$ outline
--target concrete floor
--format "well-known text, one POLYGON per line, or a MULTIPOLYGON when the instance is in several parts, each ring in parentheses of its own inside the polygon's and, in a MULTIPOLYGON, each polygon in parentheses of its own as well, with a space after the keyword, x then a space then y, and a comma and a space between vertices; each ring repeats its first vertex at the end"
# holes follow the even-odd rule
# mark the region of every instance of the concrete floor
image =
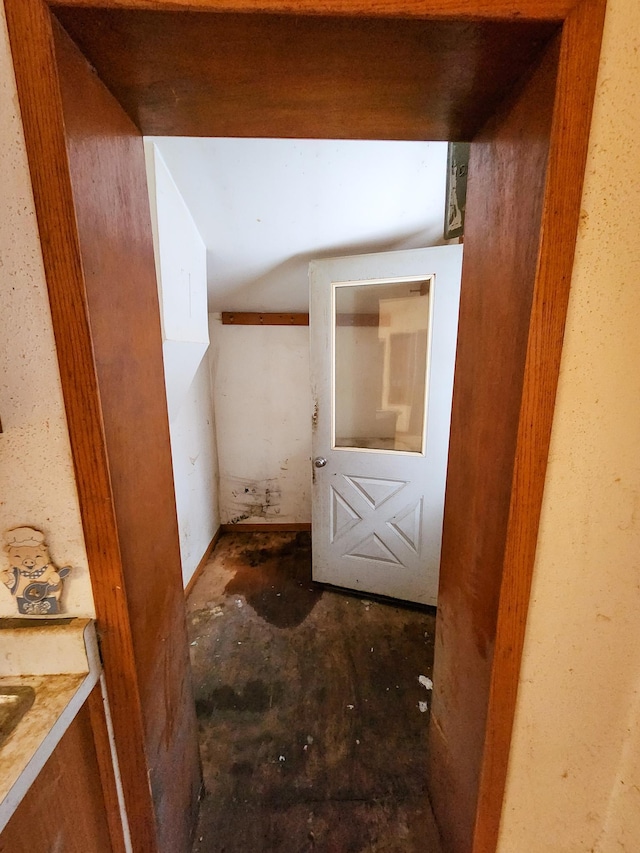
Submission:
POLYGON ((225 533, 188 599, 188 617, 205 787, 193 853, 362 853, 441 853, 426 791, 426 762, 429 691, 418 679, 431 676, 435 618, 431 613, 367 600, 313 587, 310 581, 310 539, 308 533, 225 533))

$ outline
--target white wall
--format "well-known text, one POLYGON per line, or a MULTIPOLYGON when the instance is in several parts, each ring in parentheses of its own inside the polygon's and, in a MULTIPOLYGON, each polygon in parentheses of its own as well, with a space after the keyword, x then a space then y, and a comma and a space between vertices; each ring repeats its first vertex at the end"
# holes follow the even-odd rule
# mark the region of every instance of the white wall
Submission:
POLYGON ((193 575, 219 526, 217 490, 217 462, 214 421, 208 360, 205 356, 209 342, 206 284, 206 249, 193 220, 159 152, 147 140, 145 148, 162 324, 164 369, 170 424, 170 434, 183 578, 185 587, 193 575))
POLYGON ((447 144, 440 142, 292 139, 220 139, 153 137, 206 243, 208 252, 209 311, 308 311, 307 267, 310 259, 443 244, 444 206, 447 144))
MULTIPOLYGON (((2 190, 2 206, 0 211, 0 410, 3 432, 0 436, 0 536, 9 528, 25 525, 42 529, 46 534, 52 557, 59 566, 71 565, 74 569, 65 582, 62 604, 67 614, 94 616, 94 608, 67 428, 45 279, 13 71, 7 37, 4 4, 0 2, 0 186, 2 190)), ((0 584, 0 616, 16 615, 14 600, 5 586, 0 584)), ((0 547, 0 567, 8 568, 7 556, 0 547)))
POLYGON ((220 315, 210 315, 212 377, 219 463, 220 515, 222 523, 309 523, 311 519, 311 423, 312 409, 309 373, 309 346, 308 327, 221 325, 220 315))
POLYGON ((572 286, 525 648, 499 849, 500 853, 634 853, 640 849, 640 288, 639 182, 634 158, 640 136, 640 4, 635 0, 609 0, 572 286))
POLYGON ((152 142, 145 140, 145 152, 160 308, 166 393, 170 422, 174 421, 209 343, 207 315, 206 248, 190 213, 160 153, 152 142))
POLYGON ((170 435, 179 529, 181 557, 184 585, 187 585, 210 543, 220 524, 217 483, 217 453, 215 437, 215 425, 208 358, 204 357, 184 398, 182 405, 175 419, 170 425, 170 435))

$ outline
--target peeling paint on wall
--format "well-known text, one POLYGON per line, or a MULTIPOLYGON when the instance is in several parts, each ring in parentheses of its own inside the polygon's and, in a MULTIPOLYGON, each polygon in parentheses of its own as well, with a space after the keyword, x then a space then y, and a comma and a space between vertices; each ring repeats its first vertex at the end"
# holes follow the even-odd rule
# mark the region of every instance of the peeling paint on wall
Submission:
POLYGON ((281 509, 281 487, 277 478, 258 480, 239 478, 228 478, 225 491, 229 494, 228 509, 230 515, 229 522, 233 524, 256 518, 267 519, 273 519, 279 516, 281 509))
POLYGON ((220 523, 309 523, 311 519, 311 417, 313 404, 309 375, 309 354, 308 327, 222 325, 218 315, 211 315, 211 361, 219 471, 220 523))

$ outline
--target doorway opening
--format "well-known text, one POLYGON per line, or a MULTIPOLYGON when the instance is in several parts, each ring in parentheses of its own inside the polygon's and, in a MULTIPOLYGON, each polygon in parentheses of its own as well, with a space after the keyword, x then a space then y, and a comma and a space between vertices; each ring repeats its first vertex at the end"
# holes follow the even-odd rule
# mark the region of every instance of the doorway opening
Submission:
MULTIPOLYGON (((312 416, 308 326, 244 326, 239 320, 246 311, 281 311, 285 316, 309 311, 308 261, 323 256, 443 243, 447 143, 410 143, 262 140, 146 140, 156 148, 147 159, 164 336, 166 383, 184 579, 188 586, 187 615, 205 789, 194 850, 207 851, 213 843, 228 850, 308 848, 360 849, 371 844, 401 845, 406 849, 440 851, 426 784, 428 728, 436 613, 341 594, 312 584, 309 532, 282 532, 310 525, 312 416), (203 354, 204 373, 210 360, 212 400, 208 405, 199 364, 181 378, 186 388, 177 388, 174 361, 188 362, 183 350, 200 347, 197 331, 176 341, 181 297, 192 313, 197 303, 195 279, 204 250, 208 254, 210 323, 210 351, 203 354), (194 542, 217 538, 220 524, 224 530, 209 561, 192 577, 194 542), (202 464, 219 491, 212 497, 197 477, 202 464), (188 237, 189 215, 197 232, 211 236, 207 247, 188 237), (211 506, 216 522, 204 518, 204 538, 198 528, 201 512, 211 506), (285 258, 264 262, 281 240, 285 258), (237 321, 223 326, 220 312, 226 309, 237 321)), ((378 340, 378 330, 370 325, 360 331, 378 340)), ((384 405, 381 386, 374 408, 384 405)), ((369 298, 366 319, 373 316, 369 298)))
POLYGON ((142 195, 140 132, 215 135, 288 135, 294 122, 297 136, 388 136, 390 126, 399 138, 471 139, 476 189, 467 200, 467 238, 461 319, 483 318, 459 360, 452 427, 456 463, 449 471, 451 500, 445 513, 446 583, 441 584, 438 665, 445 675, 433 704, 450 711, 431 726, 436 808, 453 850, 495 848, 503 793, 581 189, 595 77, 605 3, 531 3, 462 4, 430 2, 421 19, 410 2, 382 11, 365 5, 348 17, 339 3, 334 18, 310 2, 307 15, 247 13, 242 1, 225 5, 246 13, 212 12, 220 4, 199 0, 197 13, 124 9, 120 3, 53 5, 79 49, 66 40, 45 0, 7 0, 6 4, 49 289, 89 559, 95 576, 98 617, 105 622, 105 674, 117 708, 114 725, 137 849, 181 849, 190 824, 198 780, 193 718, 187 712, 176 525, 149 526, 149 517, 170 519, 167 418, 151 399, 162 384, 153 275, 142 195), (119 210, 118 228, 104 211, 119 210))
MULTIPOLYGON (((443 244, 447 143, 325 140, 203 139, 148 138, 145 142, 163 337, 163 354, 184 584, 188 583, 219 526, 251 524, 311 525, 312 455, 330 453, 328 436, 312 446, 325 424, 318 411, 328 408, 328 343, 314 344, 313 366, 310 362, 309 308, 310 302, 309 261, 319 258, 368 254, 367 270, 398 274, 414 267, 426 275, 439 271, 426 302, 435 304, 433 343, 425 341, 421 387, 434 386, 445 372, 449 388, 417 406, 413 421, 423 429, 420 411, 439 412, 442 440, 427 461, 434 482, 436 465, 444 488, 449 412, 440 398, 450 398, 455 354, 456 297, 450 311, 452 329, 444 337, 445 296, 459 293, 459 248, 451 282, 439 278, 449 272, 438 249, 425 253, 406 250, 443 244)), ((413 337, 403 313, 393 326, 372 327, 373 307, 361 313, 341 313, 337 337, 346 343, 357 329, 359 353, 364 345, 367 357, 354 365, 355 351, 347 353, 351 372, 361 373, 365 363, 375 371, 367 385, 371 426, 388 431, 392 421, 407 431, 409 409, 384 393, 384 365, 390 339, 413 337)), ((443 498, 440 493, 440 507, 428 511, 440 519, 428 532, 436 564, 439 542, 443 498)), ((363 279, 365 258, 352 260, 349 274, 363 279)), ((400 456, 411 469, 426 455, 421 446, 416 454, 400 456)), ((438 566, 432 567, 431 596, 417 599, 434 604, 438 566)), ((371 591, 407 599, 410 595, 391 587, 371 591)), ((313 281, 314 292, 329 293, 331 285, 313 281)), ((401 561, 406 562, 406 535, 398 544, 401 561)), ((428 432, 430 440, 439 424, 432 420, 428 432)), ((386 312, 400 305, 385 299, 386 312)), ((408 526, 400 518, 392 533, 408 526)), ((378 306, 379 287, 369 297, 378 306)), ((398 495, 401 513, 408 499, 398 495)), ((424 322, 431 327, 432 304, 424 322)), ((406 371, 406 357, 396 371, 406 371)), ((321 308, 311 326, 320 322, 321 308)))

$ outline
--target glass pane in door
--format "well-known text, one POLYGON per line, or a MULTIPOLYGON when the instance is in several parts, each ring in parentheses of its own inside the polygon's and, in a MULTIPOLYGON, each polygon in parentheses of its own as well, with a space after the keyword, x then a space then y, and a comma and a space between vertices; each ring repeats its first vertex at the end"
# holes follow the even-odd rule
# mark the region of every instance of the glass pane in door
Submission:
POLYGON ((334 448, 362 449, 422 453, 424 447, 427 365, 429 340, 430 302, 432 278, 358 283, 334 283, 334 448))

